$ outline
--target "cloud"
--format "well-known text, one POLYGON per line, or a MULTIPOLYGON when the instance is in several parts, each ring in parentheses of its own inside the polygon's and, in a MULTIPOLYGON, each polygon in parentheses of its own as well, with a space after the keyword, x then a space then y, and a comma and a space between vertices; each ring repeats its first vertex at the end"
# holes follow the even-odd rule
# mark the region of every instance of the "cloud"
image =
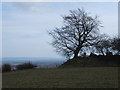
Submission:
POLYGON ((39 11, 41 9, 38 7, 38 3, 32 2, 16 2, 12 3, 13 5, 13 7, 24 10, 33 11, 39 11))

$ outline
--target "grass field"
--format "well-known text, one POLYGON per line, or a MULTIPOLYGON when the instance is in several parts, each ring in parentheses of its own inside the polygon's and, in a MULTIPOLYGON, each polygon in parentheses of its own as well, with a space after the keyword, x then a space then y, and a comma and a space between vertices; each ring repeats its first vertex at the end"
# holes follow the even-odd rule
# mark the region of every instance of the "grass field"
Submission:
POLYGON ((116 67, 81 67, 77 68, 66 68, 48 69, 42 69, 24 70, 11 72, 3 73, 3 77, 2 78, 3 80, 2 85, 3 83, 3 88, 118 88, 118 68, 116 67))

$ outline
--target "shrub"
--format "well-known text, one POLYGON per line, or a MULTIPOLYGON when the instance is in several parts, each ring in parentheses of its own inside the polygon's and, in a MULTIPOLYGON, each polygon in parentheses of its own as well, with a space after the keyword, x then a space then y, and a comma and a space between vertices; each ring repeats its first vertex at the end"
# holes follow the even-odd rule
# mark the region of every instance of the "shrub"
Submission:
POLYGON ((113 53, 111 52, 107 52, 106 55, 109 56, 113 56, 113 53))
POLYGON ((93 53, 92 54, 91 52, 90 57, 96 57, 97 55, 93 53))
POLYGON ((16 66, 16 69, 19 70, 28 69, 32 69, 38 66, 31 64, 33 63, 27 62, 29 63, 20 64, 16 66))
POLYGON ((2 67, 2 72, 6 72, 11 71, 11 65, 9 64, 3 64, 2 67))

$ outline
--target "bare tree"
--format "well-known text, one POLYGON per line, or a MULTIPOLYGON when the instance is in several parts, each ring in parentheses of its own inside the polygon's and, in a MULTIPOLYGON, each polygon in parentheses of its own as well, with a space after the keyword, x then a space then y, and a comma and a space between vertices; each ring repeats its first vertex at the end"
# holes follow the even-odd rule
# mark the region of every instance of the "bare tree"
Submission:
POLYGON ((100 35, 100 36, 98 40, 100 41, 96 44, 94 44, 94 46, 98 54, 106 55, 112 51, 111 48, 111 41, 110 37, 105 34, 104 34, 100 35))
POLYGON ((63 26, 60 28, 56 28, 52 31, 48 33, 54 38, 54 42, 53 40, 52 44, 56 49, 57 52, 61 53, 61 54, 66 56, 69 57, 73 56, 73 58, 74 58, 78 57, 79 53, 82 49, 84 47, 85 47, 95 44, 93 43, 98 43, 95 41, 99 41, 95 39, 99 38, 98 37, 99 29, 100 23, 101 25, 100 21, 99 21, 97 16, 93 17, 88 14, 88 13, 83 10, 85 9, 79 9, 79 8, 76 10, 70 10, 70 14, 66 16, 63 16, 63 26))
POLYGON ((120 54, 120 37, 115 37, 114 39, 113 37, 112 44, 112 49, 118 52, 117 53, 119 56, 120 54))

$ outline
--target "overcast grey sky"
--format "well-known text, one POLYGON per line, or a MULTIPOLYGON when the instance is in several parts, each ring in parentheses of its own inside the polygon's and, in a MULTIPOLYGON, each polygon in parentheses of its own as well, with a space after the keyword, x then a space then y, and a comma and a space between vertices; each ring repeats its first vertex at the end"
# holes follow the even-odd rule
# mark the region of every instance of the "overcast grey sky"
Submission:
POLYGON ((35 2, 37 3, 21 3, 19 2, 15 3, 9 2, 5 3, 6 2, 2 3, 2 12, 3 18, 2 16, 3 23, 2 21, 3 27, 3 34, 2 32, 3 37, 2 41, 3 47, 2 46, 3 52, 3 57, 44 57, 57 58, 61 58, 54 50, 54 48, 48 43, 51 43, 52 39, 48 34, 47 31, 50 30, 54 29, 54 27, 58 27, 62 26, 62 20, 61 15, 65 15, 69 14, 69 10, 73 10, 79 8, 83 8, 88 12, 89 12, 91 16, 93 16, 98 15, 101 22, 104 27, 102 28, 100 28, 101 33, 105 33, 111 36, 117 36, 118 32, 118 6, 117 2, 76 2, 68 3, 62 2, 60 3, 56 2, 47 3, 49 2, 44 3, 40 2, 41 3, 35 2))
POLYGON ((0 57, 2 57, 2 3, 0 3, 0 57))

